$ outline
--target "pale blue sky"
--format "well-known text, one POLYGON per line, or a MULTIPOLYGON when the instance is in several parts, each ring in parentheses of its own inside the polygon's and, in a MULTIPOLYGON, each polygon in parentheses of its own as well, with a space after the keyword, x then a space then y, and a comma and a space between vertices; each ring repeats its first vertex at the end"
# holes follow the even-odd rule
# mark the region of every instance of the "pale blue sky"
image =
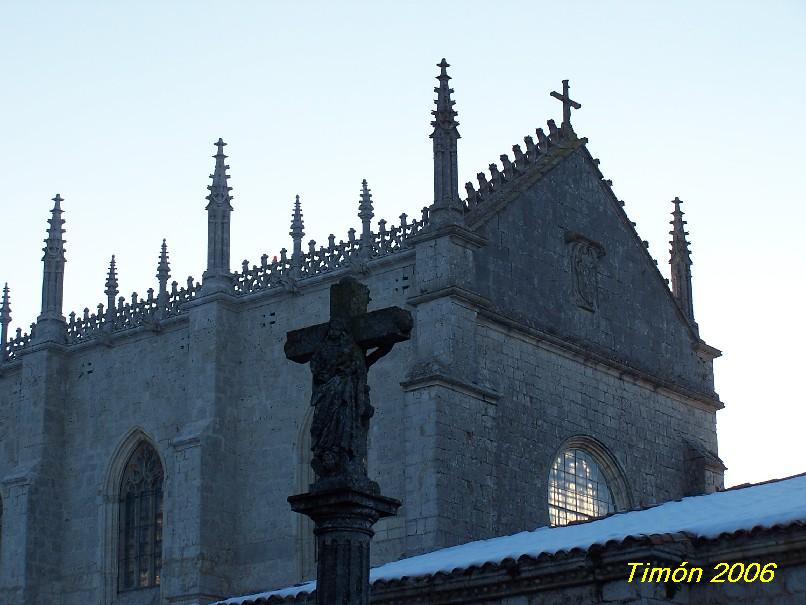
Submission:
POLYGON ((2 122, 0 278, 12 287, 14 325, 28 326, 39 311, 42 241, 53 194, 63 194, 67 232, 66 312, 101 303, 108 255, 117 254, 122 293, 153 287, 159 243, 167 237, 174 279, 201 275, 206 257, 205 197, 216 138, 226 139, 233 193, 233 266, 289 246, 288 226, 293 195, 301 194, 308 238, 324 242, 331 231, 340 239, 355 224, 361 178, 368 178, 378 216, 395 223, 401 211, 416 215, 432 193, 429 124, 437 62, 444 56, 450 61, 461 132, 459 163, 462 184, 552 117, 559 121, 561 105, 547 94, 570 77, 573 97, 584 105, 573 117, 576 131, 590 140, 589 146, 667 276, 670 199, 683 198, 692 240, 695 309, 704 339, 726 353, 716 362, 717 388, 727 408, 719 413, 720 453, 729 467, 728 484, 806 472, 803 438, 806 401, 801 378, 806 288, 804 157, 800 144, 805 137, 806 2, 351 2, 4 2, 0 3, 0 56, 4 83, 0 98, 2 122))

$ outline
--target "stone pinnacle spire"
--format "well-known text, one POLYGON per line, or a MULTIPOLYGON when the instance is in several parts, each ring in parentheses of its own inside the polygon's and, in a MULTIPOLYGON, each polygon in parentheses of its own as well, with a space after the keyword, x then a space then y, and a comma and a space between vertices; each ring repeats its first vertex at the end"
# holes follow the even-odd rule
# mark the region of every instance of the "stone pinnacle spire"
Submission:
POLYGON ((107 313, 111 313, 114 312, 116 296, 119 294, 115 255, 112 255, 111 258, 104 292, 107 296, 107 313))
POLYGON ((360 196, 359 209, 358 216, 362 222, 361 247, 369 249, 371 246, 372 240, 371 221, 374 216, 374 210, 371 197, 371 193, 365 178, 362 182, 362 190, 360 196))
POLYGON ((450 97, 454 90, 448 86, 450 78, 446 71, 449 65, 444 58, 439 65, 440 73, 437 77, 440 85, 433 90, 437 93, 436 109, 431 112, 435 119, 430 124, 435 128, 430 136, 433 142, 434 180, 434 201, 431 213, 432 218, 437 224, 462 223, 463 210, 458 191, 457 141, 460 136, 457 129, 458 123, 455 119, 457 112, 452 108, 455 103, 450 97))
POLYGON ((291 229, 289 233, 293 241, 293 249, 291 261, 291 272, 294 277, 299 277, 301 271, 303 259, 302 244, 302 240, 305 234, 304 229, 303 217, 301 209, 300 195, 296 195, 292 214, 291 229))
POLYGON ((674 208, 672 213, 673 219, 670 223, 673 228, 669 233, 672 237, 670 255, 672 292, 684 314, 696 329, 697 325, 694 319, 692 291, 691 260, 688 241, 686 237, 689 233, 685 231, 686 221, 682 220, 684 214, 680 208, 681 200, 677 197, 673 200, 674 208))
POLYGON ((207 291, 227 290, 231 285, 230 260, 230 214, 233 209, 230 203, 232 199, 230 193, 231 189, 228 185, 228 176, 226 172, 230 167, 224 163, 227 156, 223 153, 224 141, 220 138, 215 144, 218 152, 213 156, 216 160, 214 172, 211 176, 212 184, 208 186, 209 194, 206 198, 209 202, 206 207, 208 214, 208 252, 207 269, 203 275, 207 291))
POLYGON ((170 270, 166 239, 162 240, 161 249, 156 277, 158 278, 159 284, 158 302, 161 308, 167 301, 167 288, 168 280, 170 277, 170 270))
POLYGON ((5 354, 5 345, 7 341, 8 331, 8 327, 11 321, 10 297, 8 284, 6 282, 2 291, 2 302, 0 305, 0 361, 3 361, 5 354))
POLYGON ((223 148, 227 145, 220 137, 215 144, 217 148, 217 153, 212 157, 216 160, 214 169, 214 173, 209 177, 213 179, 212 185, 207 186, 210 193, 206 198, 209 202, 207 209, 213 204, 226 204, 231 211, 233 209, 229 203, 232 199, 230 192, 232 188, 228 186, 228 176, 226 172, 230 167, 224 163, 227 157, 223 152, 223 148))
MULTIPOLYGON (((47 220, 49 224, 48 237, 44 240, 45 244, 43 260, 44 265, 41 315, 37 318, 39 323, 52 321, 64 323, 62 312, 65 256, 63 233, 65 232, 63 226, 65 222, 61 217, 63 212, 60 205, 63 198, 57 193, 53 200, 55 204, 51 212, 51 218, 47 220)), ((48 330, 40 330, 41 334, 48 330)), ((50 338, 43 334, 46 340, 50 338)), ((55 331, 51 336, 56 337, 55 331)))

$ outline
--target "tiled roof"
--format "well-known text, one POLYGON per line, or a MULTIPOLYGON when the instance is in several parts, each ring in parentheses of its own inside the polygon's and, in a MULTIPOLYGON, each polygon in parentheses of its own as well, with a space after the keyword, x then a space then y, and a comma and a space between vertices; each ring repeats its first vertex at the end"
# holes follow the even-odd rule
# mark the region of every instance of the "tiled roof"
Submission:
MULTIPOLYGON (((692 538, 713 539, 728 534, 806 523, 806 473, 792 477, 751 485, 745 485, 708 495, 689 497, 648 508, 613 514, 601 519, 559 527, 542 527, 532 531, 472 542, 388 563, 371 570, 370 579, 372 583, 385 582, 452 572, 526 557, 533 558, 573 551, 585 551, 595 545, 607 545, 637 538, 652 538, 666 535, 681 534, 692 538)), ((276 590, 224 600, 215 605, 247 605, 280 602, 285 598, 315 591, 315 580, 303 584, 276 590)))

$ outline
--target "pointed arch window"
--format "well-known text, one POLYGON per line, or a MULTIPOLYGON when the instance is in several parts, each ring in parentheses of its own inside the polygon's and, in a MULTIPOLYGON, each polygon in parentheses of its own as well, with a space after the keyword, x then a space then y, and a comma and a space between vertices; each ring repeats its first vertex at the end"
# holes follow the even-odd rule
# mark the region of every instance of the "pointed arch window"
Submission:
POLYGON ((120 487, 119 514, 119 550, 118 583, 120 591, 152 587, 160 585, 162 561, 163 509, 163 488, 164 474, 161 462, 154 448, 148 442, 143 442, 134 451, 125 466, 120 487))

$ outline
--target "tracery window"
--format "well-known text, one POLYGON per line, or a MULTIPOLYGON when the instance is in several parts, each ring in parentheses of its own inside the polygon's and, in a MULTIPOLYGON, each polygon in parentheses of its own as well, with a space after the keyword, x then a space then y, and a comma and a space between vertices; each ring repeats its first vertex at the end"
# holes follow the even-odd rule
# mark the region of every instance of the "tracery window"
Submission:
POLYGON ((157 453, 149 443, 143 442, 134 451, 126 464, 121 483, 119 506, 119 551, 118 582, 120 591, 158 586, 160 582, 162 562, 163 508, 163 487, 164 473, 157 453))
POLYGON ((573 521, 586 520, 603 516, 616 510, 613 494, 601 467, 590 453, 582 449, 568 447, 555 460, 549 475, 549 512, 551 526, 565 525, 573 521))

